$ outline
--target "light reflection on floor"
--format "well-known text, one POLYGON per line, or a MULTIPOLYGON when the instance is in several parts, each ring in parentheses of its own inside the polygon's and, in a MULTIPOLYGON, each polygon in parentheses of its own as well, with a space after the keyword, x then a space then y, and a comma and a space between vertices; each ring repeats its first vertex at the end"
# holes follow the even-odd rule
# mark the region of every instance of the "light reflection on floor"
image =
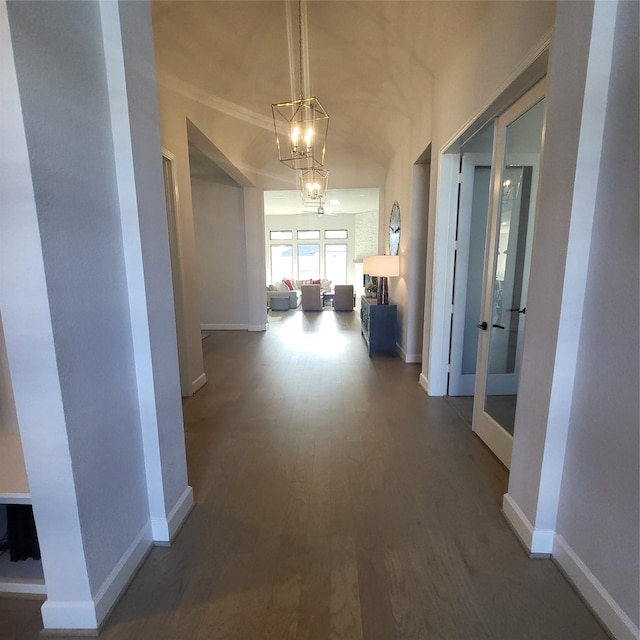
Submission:
MULTIPOLYGON (((352 318, 341 318, 343 312, 334 312, 330 306, 323 311, 315 312, 304 312, 300 310, 284 312, 269 312, 268 323, 276 323, 288 319, 287 325, 288 337, 284 344, 287 349, 316 356, 331 358, 346 351, 348 338, 343 329, 344 321, 351 321, 352 318), (295 317, 290 316, 295 313, 295 317)), ((351 313, 356 314, 355 310, 351 313)))

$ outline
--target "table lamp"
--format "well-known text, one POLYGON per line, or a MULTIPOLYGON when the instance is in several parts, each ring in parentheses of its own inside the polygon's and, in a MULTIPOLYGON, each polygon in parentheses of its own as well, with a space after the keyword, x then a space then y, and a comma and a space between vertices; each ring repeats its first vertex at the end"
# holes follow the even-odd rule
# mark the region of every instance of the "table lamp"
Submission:
POLYGON ((381 256, 373 256, 365 257, 363 263, 363 271, 364 273, 378 278, 377 299, 377 304, 384 305, 388 305, 388 277, 396 277, 400 275, 399 270, 399 256, 391 256, 383 255, 381 256))

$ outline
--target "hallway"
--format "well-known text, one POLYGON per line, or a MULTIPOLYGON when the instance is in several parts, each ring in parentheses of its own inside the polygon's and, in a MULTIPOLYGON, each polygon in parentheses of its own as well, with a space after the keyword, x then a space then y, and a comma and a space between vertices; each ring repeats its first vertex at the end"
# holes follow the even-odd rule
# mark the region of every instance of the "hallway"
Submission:
MULTIPOLYGON (((282 640, 286 638, 312 640, 390 640, 402 638, 422 640, 594 640, 608 637, 550 560, 530 560, 499 511, 507 485, 507 472, 444 399, 427 397, 417 383, 420 367, 382 354, 369 359, 360 332, 358 313, 273 313, 267 333, 213 332, 203 342, 208 385, 184 402, 189 478, 198 502, 171 549, 155 547, 99 635, 106 640, 282 640)), ((33 639, 40 628, 39 602, 0 599, 0 636, 5 640, 33 639)))

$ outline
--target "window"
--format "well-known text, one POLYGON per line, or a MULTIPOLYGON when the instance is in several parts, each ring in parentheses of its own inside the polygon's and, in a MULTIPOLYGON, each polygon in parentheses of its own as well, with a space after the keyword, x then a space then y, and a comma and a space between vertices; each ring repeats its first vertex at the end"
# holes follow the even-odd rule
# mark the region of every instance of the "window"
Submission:
POLYGON ((348 239, 348 230, 344 229, 336 230, 324 230, 324 239, 348 239))
POLYGON ((293 245, 271 245, 270 249, 271 275, 271 282, 276 283, 280 281, 284 278, 293 278, 293 245))
POLYGON ((300 280, 311 279, 320 279, 320 244, 298 244, 298 276, 300 280))
POLYGON ((347 244, 325 244, 325 277, 333 282, 333 284, 347 284, 347 244))
POLYGON ((320 240, 320 230, 298 230, 297 233, 297 240, 320 240))
POLYGON ((287 231, 281 230, 279 231, 270 231, 270 240, 292 240, 293 236, 292 231, 287 231))

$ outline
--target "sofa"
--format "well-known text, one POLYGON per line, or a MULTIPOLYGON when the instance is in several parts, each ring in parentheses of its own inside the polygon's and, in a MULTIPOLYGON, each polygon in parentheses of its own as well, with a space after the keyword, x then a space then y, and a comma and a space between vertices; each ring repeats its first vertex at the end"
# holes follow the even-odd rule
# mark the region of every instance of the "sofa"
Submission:
POLYGON ((271 298, 274 297, 289 297, 289 309, 296 309, 299 305, 301 298, 301 290, 289 290, 286 286, 284 290, 267 290, 267 307, 272 309, 271 298))
POLYGON ((302 293, 301 290, 303 285, 308 284, 319 284, 322 291, 330 291, 331 287, 332 281, 325 279, 321 279, 318 281, 288 279, 286 278, 281 281, 267 286, 267 307, 271 309, 271 297, 289 297, 289 309, 297 309, 301 302, 302 293))

